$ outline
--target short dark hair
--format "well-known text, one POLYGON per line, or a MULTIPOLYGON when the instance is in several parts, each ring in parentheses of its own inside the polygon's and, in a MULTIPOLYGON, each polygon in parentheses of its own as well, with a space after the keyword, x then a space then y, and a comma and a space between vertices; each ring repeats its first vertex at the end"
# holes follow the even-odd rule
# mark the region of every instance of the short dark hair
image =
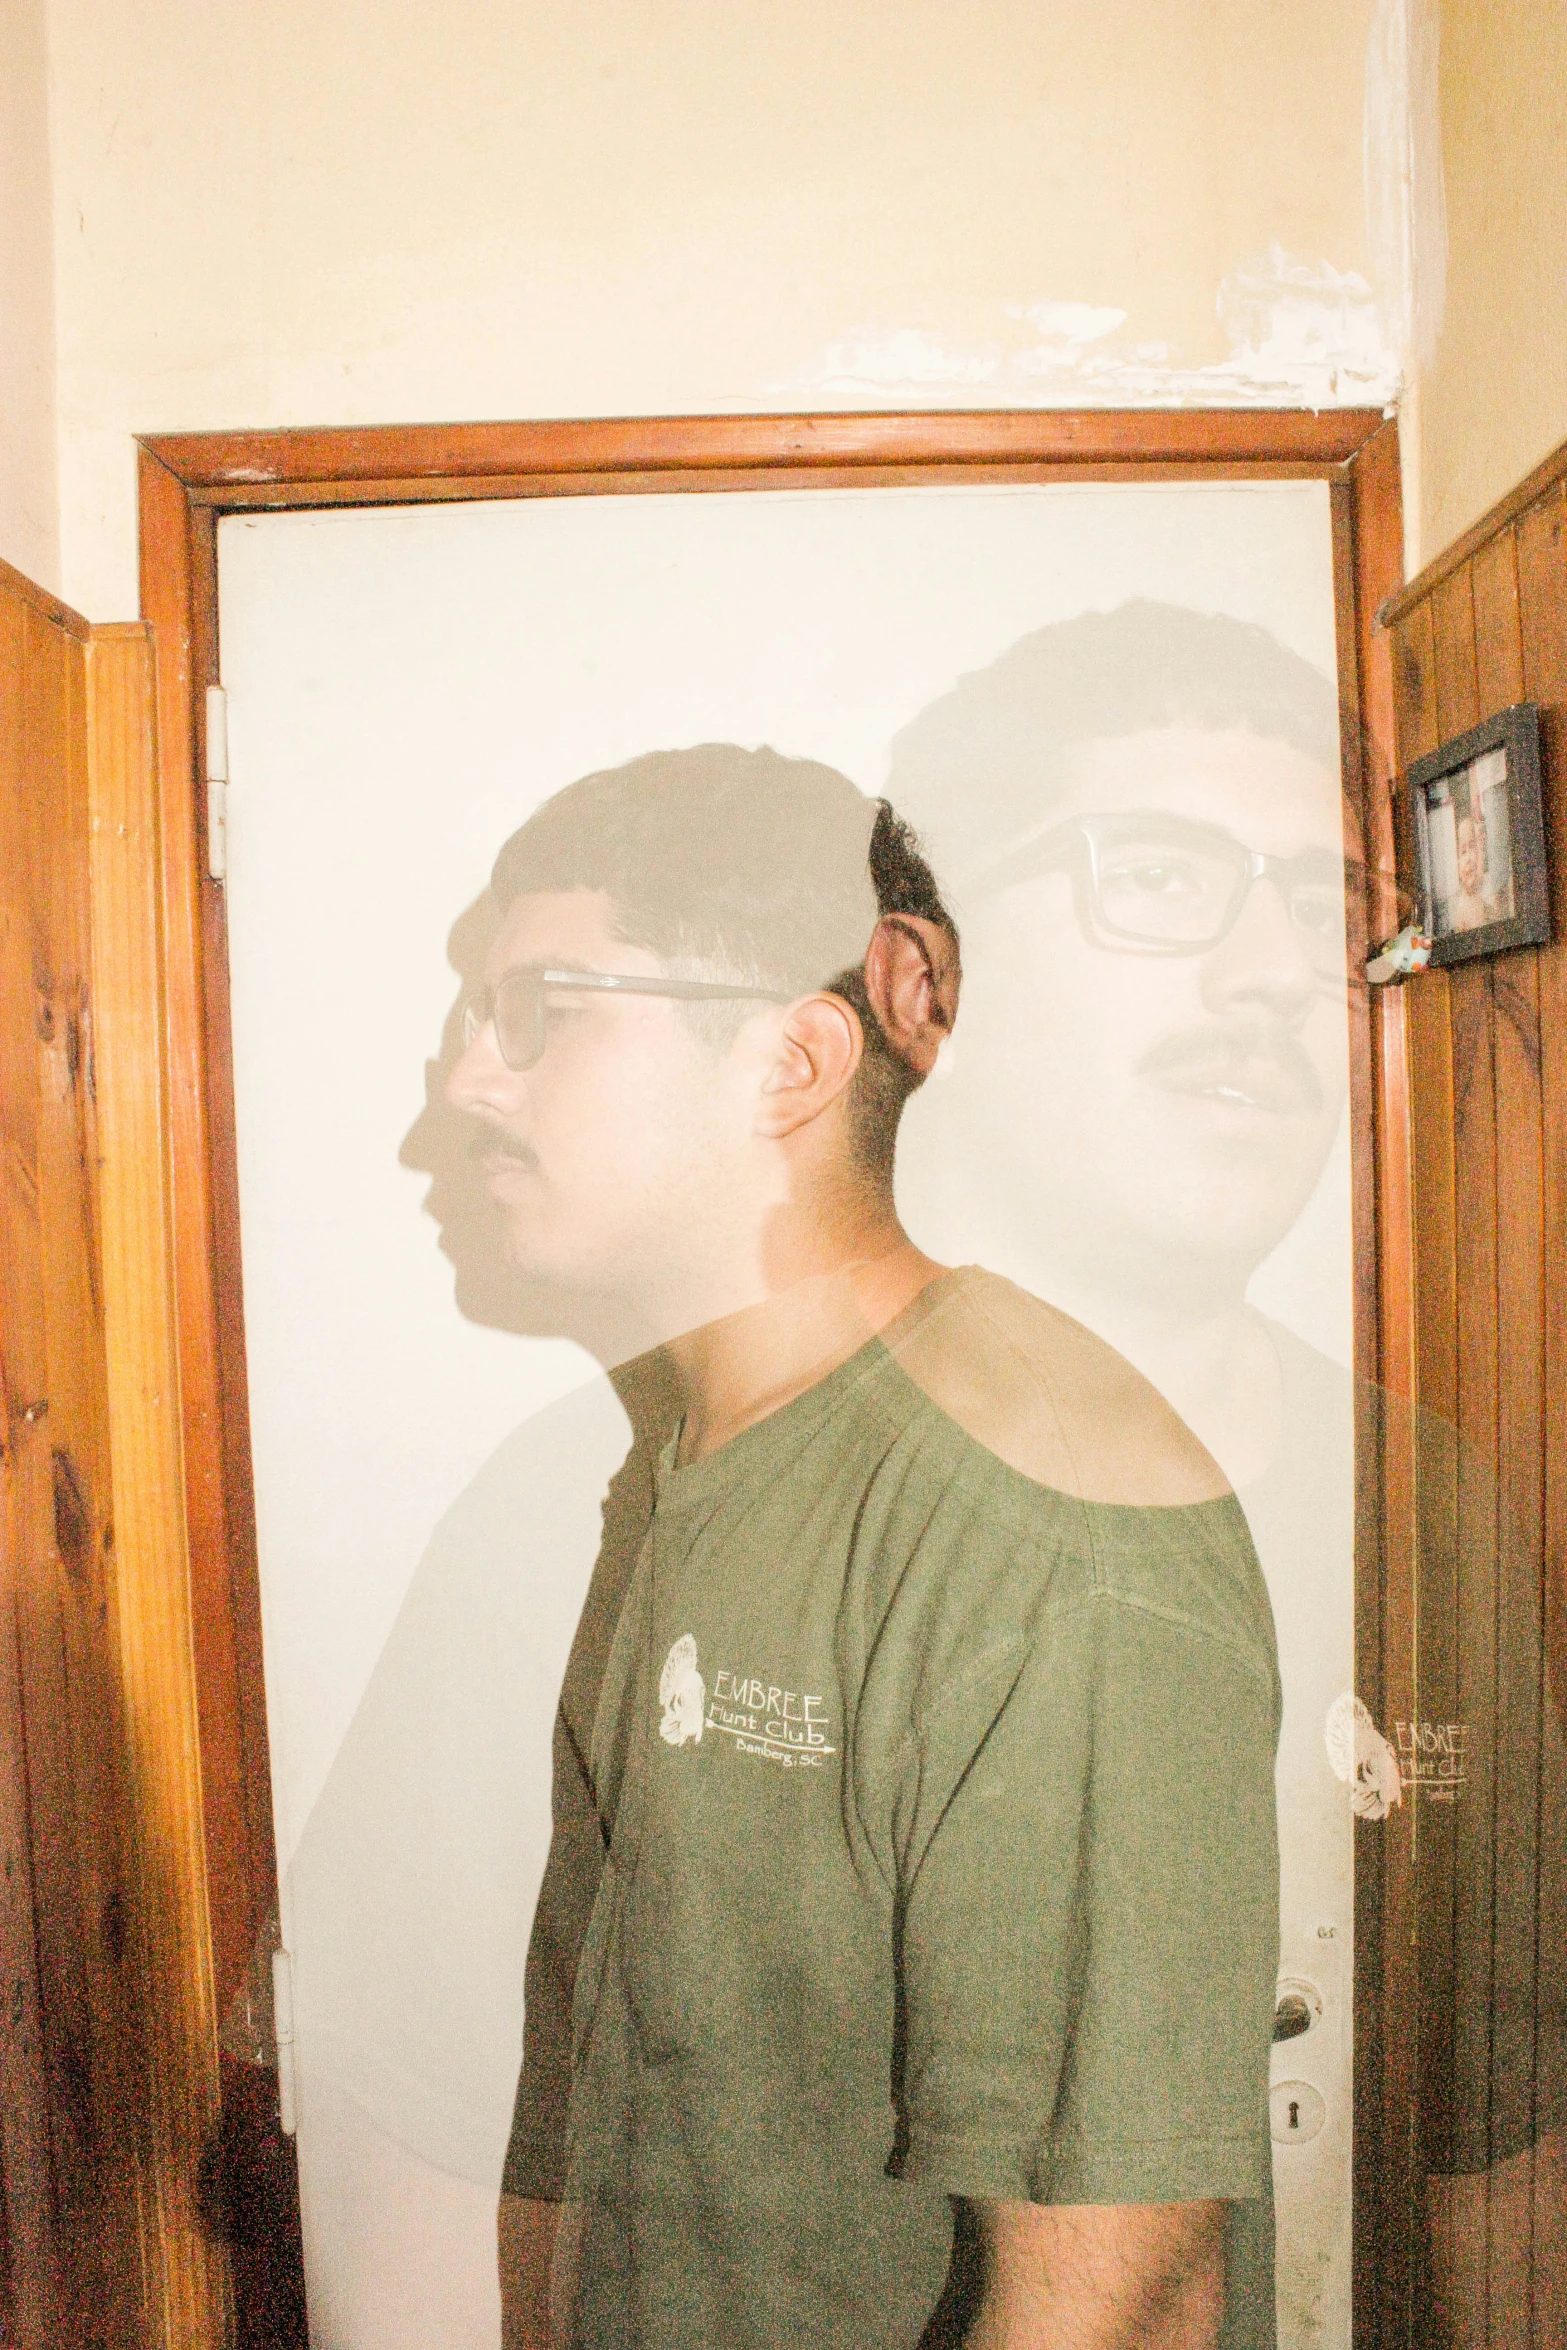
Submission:
MULTIPOLYGON (((862 960, 835 977, 832 990, 851 1004, 861 1022, 866 1044, 851 1100, 857 1152, 867 1169, 881 1177, 891 1177, 898 1126, 907 1101, 923 1082, 923 1076, 894 1048, 871 1005, 862 960)), ((867 859, 880 919, 908 915, 942 927, 958 947, 958 929, 940 894, 934 875, 916 834, 885 798, 878 799, 867 859)))
MULTIPOLYGON (((826 988, 848 1000, 861 1021, 866 1047, 851 1102, 856 1151, 871 1172, 890 1172, 900 1112, 921 1078, 892 1046, 871 1007, 862 972, 866 950, 877 921, 894 914, 918 915, 957 934, 916 836, 885 800, 870 800, 836 769, 772 750, 711 743, 653 753, 579 779, 548 799, 503 846, 495 860, 490 887, 503 912, 521 895, 591 889, 609 896, 618 934, 686 976, 727 978, 794 997, 826 988)), ((687 1018, 715 1042, 732 1039, 747 1007, 719 1004, 685 1006, 687 1018)))
POLYGON ((1062 784, 1068 754, 1085 743, 1183 723, 1214 731, 1241 728, 1288 744, 1336 770, 1340 759, 1340 718, 1336 689, 1326 675, 1255 622, 1141 598, 1107 612, 1087 612, 1032 632, 921 711, 894 739, 889 785, 899 805, 925 826, 962 824, 962 864, 972 871, 1041 819, 1062 784))

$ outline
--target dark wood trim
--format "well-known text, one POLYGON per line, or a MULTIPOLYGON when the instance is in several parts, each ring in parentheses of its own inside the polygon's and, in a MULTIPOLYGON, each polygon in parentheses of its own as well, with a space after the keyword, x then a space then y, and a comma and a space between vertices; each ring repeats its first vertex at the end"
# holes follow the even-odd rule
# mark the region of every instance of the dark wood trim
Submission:
POLYGON ((1387 598, 1377 614, 1379 628, 1390 629, 1433 594, 1437 587, 1468 565, 1482 549, 1509 529, 1557 483, 1567 479, 1567 441, 1563 442, 1510 492, 1395 593, 1387 598))
MULTIPOLYGON (((1355 1687, 1380 1723, 1406 1702, 1413 1656, 1414 1478, 1410 1414, 1413 1332, 1408 1126, 1402 991, 1352 985, 1350 1000, 1350 1101, 1355 1258, 1356 1484, 1355 1687)), ((1396 1814, 1355 1829, 1353 2307, 1356 2345, 1389 2345, 1404 2338, 1411 2257, 1409 2139, 1415 2084, 1400 2019, 1410 1995, 1407 1922, 1413 1882, 1407 1823, 1396 1814)), ((1390 422, 1368 441, 1333 494, 1346 790, 1358 802, 1365 880, 1363 905, 1349 905, 1350 969, 1355 972, 1366 945, 1397 928, 1394 690, 1391 642, 1376 631, 1377 606, 1402 576, 1403 540, 1397 428, 1390 422)))
POLYGON ((211 511, 194 507, 178 479, 144 450, 141 459, 141 600, 156 643, 172 1159, 174 1170, 174 1238, 189 1534, 215 2003, 220 2018, 245 1975, 253 1944, 272 1908, 276 1876, 261 1676, 260 1602, 249 1516, 248 1414, 224 1372, 238 1344, 237 1251, 221 1262, 218 1241, 237 1229, 227 1052, 226 958, 211 951, 222 938, 221 891, 207 878, 204 792, 200 787, 207 683, 216 677, 216 570, 211 511), (214 1133, 210 1095, 221 1083, 227 1114, 214 1133))
MULTIPOLYGON (((635 419, 156 437, 141 444, 142 598, 158 642, 177 1263, 191 1553, 217 2011, 223 2013, 276 1896, 242 1339, 223 892, 206 878, 201 748, 206 685, 218 676, 215 524, 227 512, 513 497, 997 481, 1315 478, 1333 483, 1341 674, 1351 699, 1345 714, 1346 773, 1371 844, 1372 890, 1352 918, 1357 942, 1384 922, 1391 896, 1380 845, 1392 839, 1392 647, 1376 630, 1376 609, 1402 576, 1397 430, 1376 411, 1102 411, 635 419)), ((1368 1271, 1357 1294, 1357 1361, 1367 1393, 1398 1379, 1412 1330, 1401 1006, 1358 991, 1351 1013, 1357 1259, 1368 1271)), ((1391 1987, 1377 1936, 1356 1959, 1356 2016, 1368 2063, 1356 2066, 1357 2210, 1384 2245, 1396 2220, 1379 2160, 1402 2106, 1385 2079, 1384 2001, 1391 1987)), ((1381 1693, 1391 1554, 1377 1429, 1361 1503, 1357 1668, 1381 1693)), ((1357 2342, 1384 2341, 1372 2262, 1357 2267, 1357 2342)), ((1386 1902, 1378 1860, 1362 1897, 1386 1902)))
POLYGON ((782 465, 744 468, 640 469, 607 475, 576 471, 425 480, 417 476, 317 484, 302 498, 293 485, 245 485, 190 492, 194 508, 209 506, 224 514, 251 511, 290 511, 546 498, 594 497, 609 494, 719 494, 733 491, 1029 484, 1045 479, 1055 483, 1151 482, 1338 478, 1342 469, 1293 459, 1257 459, 1217 465, 1188 461, 1018 461, 994 464, 940 461, 916 466, 782 465))
POLYGON ((141 446, 193 494, 218 493, 217 503, 237 505, 280 490, 306 493, 278 501, 293 506, 329 503, 349 489, 390 498, 538 494, 549 477, 590 477, 601 495, 608 476, 711 475, 799 469, 819 480, 822 467, 862 468, 1079 464, 1123 469, 1167 462, 1214 470, 1291 461, 1313 472, 1348 463, 1383 424, 1376 410, 1123 410, 1119 409, 622 418, 167 435, 147 438, 141 446))

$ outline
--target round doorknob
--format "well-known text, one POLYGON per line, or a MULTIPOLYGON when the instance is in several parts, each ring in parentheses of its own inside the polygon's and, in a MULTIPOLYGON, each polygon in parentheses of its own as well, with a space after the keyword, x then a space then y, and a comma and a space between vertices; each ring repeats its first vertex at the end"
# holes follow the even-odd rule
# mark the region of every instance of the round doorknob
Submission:
POLYGON ((1310 2006, 1300 1993, 1290 1991, 1279 2000, 1275 2010, 1272 2029, 1272 2041, 1278 2043, 1294 2039, 1310 2030, 1314 2019, 1310 2006))
POLYGON ((1278 1982, 1271 2038, 1275 2044, 1295 2039, 1308 2032, 1321 2021, 1323 2013, 1323 1997, 1316 1985, 1302 1978, 1283 1977, 1278 1982))

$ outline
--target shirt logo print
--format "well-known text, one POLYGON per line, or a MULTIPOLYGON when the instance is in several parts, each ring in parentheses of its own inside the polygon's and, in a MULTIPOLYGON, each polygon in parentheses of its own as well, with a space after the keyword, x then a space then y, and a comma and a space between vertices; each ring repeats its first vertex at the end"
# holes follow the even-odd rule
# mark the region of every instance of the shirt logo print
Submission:
POLYGON ((838 1749, 831 1743, 827 1701, 823 1696, 785 1688, 741 1671, 721 1670, 716 1674, 705 1726, 730 1739, 741 1752, 793 1769, 819 1769, 838 1749))
POLYGON ((1349 1786, 1352 1811, 1358 1816, 1380 1821, 1402 1802, 1403 1779, 1398 1755, 1384 1738, 1368 1708, 1352 1691, 1346 1691, 1330 1704, 1324 1726, 1324 1739, 1330 1763, 1337 1777, 1349 1786))
POLYGON ((659 1700, 663 1710, 660 1726, 660 1737, 672 1747, 679 1747, 689 1739, 702 1740, 706 1702, 706 1685, 698 1667, 698 1653, 694 1636, 688 1633, 674 1640, 667 1654, 659 1682, 659 1700))

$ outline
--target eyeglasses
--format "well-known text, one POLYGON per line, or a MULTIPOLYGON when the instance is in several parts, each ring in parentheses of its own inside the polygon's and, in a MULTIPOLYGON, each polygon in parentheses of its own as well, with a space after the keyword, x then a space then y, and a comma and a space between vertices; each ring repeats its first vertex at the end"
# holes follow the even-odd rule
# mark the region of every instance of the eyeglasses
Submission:
POLYGON ((985 896, 1043 871, 1064 866, 1072 870, 1085 927, 1097 942, 1118 951, 1174 956, 1200 953, 1220 943, 1237 922, 1255 883, 1265 877, 1280 892, 1306 957, 1324 977, 1343 977, 1346 864, 1326 849, 1279 857, 1255 850, 1221 827, 1173 816, 1133 813, 1076 816, 1035 840, 1022 843, 981 877, 979 887, 985 896))
POLYGON ((507 971, 493 989, 486 987, 468 998, 462 1006, 461 1031, 464 1049, 469 1047, 492 1020, 501 1057, 507 1067, 519 1073, 535 1066, 546 1047, 546 998, 550 991, 609 993, 669 998, 684 1001, 750 1000, 783 1002, 789 999, 775 990, 730 983, 713 983, 662 977, 569 970, 522 964, 507 971))

